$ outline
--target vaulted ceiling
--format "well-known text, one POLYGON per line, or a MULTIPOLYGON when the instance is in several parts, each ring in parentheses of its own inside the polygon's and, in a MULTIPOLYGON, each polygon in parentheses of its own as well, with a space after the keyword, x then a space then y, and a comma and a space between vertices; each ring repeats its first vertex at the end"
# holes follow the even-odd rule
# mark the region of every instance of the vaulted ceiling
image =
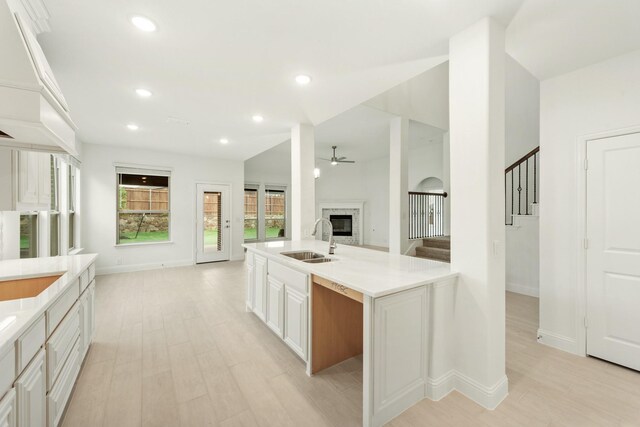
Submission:
POLYGON ((79 136, 84 142, 165 150, 234 159, 246 159, 288 138, 290 127, 297 122, 320 123, 442 62, 449 37, 485 16, 492 15, 507 26, 523 0, 322 0, 262 0, 222 1, 196 0, 142 2, 125 0, 89 0, 77 2, 45 0, 51 16, 51 32, 39 35, 39 39, 70 105, 73 117, 80 129, 79 136), (130 17, 137 14, 144 15, 157 23, 157 32, 143 33, 130 24, 130 17), (300 73, 309 74, 313 80, 307 87, 297 87, 293 78, 300 73), (133 91, 139 87, 149 89, 154 95, 142 100, 133 91), (251 120, 253 114, 261 114, 265 120, 258 125, 251 120), (138 124, 138 131, 127 130, 128 122, 138 124), (221 146, 219 138, 227 138, 229 143, 221 146), (168 117, 179 119, 168 123, 168 117))

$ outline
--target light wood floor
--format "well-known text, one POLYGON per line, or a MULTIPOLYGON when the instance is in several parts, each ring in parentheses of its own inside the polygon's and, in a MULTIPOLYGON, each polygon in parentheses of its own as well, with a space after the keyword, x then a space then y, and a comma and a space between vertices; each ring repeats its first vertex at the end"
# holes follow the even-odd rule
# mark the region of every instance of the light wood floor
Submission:
MULTIPOLYGON (((200 266, 101 276, 97 278, 96 295, 97 328, 96 335, 65 416, 65 426, 270 426, 361 426, 362 359, 351 359, 312 378, 306 377, 303 363, 253 315, 244 311, 244 271, 242 263, 233 262, 200 266)), ((394 420, 391 426, 640 426, 640 374, 599 360, 574 356, 537 344, 535 338, 537 323, 537 299, 508 293, 507 300, 507 367, 511 394, 496 411, 488 411, 455 392, 438 402, 424 400, 394 420)))

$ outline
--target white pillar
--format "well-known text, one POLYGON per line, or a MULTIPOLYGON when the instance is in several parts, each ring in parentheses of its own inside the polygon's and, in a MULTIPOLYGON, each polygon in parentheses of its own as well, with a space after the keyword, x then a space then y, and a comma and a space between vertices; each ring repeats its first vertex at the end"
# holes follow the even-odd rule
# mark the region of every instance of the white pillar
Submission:
POLYGON ((485 18, 450 39, 450 125, 451 249, 452 269, 461 273, 456 296, 457 371, 471 379, 487 393, 478 393, 477 400, 486 407, 496 406, 506 395, 508 386, 505 371, 505 261, 504 188, 505 90, 505 53, 504 28, 491 18, 485 18))
POLYGON ((451 193, 450 182, 450 136, 448 131, 443 134, 443 184, 443 190, 449 195, 444 200, 443 207, 444 211, 443 222, 443 231, 445 235, 450 235, 451 202, 450 191, 451 193))
POLYGON ((291 137, 291 226, 291 240, 299 240, 310 238, 315 218, 315 180, 314 176, 315 158, 314 128, 310 125, 304 124, 298 124, 292 128, 291 137))
POLYGON ((409 242, 408 237, 408 119, 403 117, 397 117, 390 120, 390 162, 389 177, 390 181, 389 196, 389 253, 404 253, 408 247, 409 242))

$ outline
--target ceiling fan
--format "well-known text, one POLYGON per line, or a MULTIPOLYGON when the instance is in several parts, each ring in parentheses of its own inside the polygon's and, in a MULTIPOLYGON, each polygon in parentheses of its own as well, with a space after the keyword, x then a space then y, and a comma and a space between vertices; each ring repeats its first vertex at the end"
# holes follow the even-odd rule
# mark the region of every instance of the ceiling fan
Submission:
POLYGON ((349 160, 345 160, 348 158, 344 157, 337 157, 336 154, 336 150, 337 146, 333 145, 335 146, 332 146, 333 153, 331 158, 329 159, 321 158, 321 160, 325 160, 331 162, 331 165, 336 165, 340 163, 355 163, 355 161, 349 160))

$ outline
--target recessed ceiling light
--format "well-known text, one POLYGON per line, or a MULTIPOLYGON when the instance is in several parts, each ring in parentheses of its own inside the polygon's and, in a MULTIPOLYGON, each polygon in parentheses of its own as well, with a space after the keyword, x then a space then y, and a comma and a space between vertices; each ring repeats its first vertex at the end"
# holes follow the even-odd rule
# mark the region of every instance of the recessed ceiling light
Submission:
POLYGON ((259 115, 255 115, 252 117, 253 121, 258 123, 263 122, 264 119, 263 116, 259 115))
POLYGON ((299 75, 295 77, 295 79, 296 83, 303 86, 309 84, 311 81, 311 77, 307 75, 299 75))
POLYGON ((139 126, 133 123, 129 123, 131 124, 127 124, 127 128, 130 130, 135 131, 139 129, 139 126))
POLYGON ((137 95, 143 98, 146 98, 151 96, 152 94, 152 92, 146 89, 140 88, 139 88, 135 91, 137 95))
POLYGON ((140 30, 144 32, 154 32, 157 28, 155 23, 148 18, 141 16, 137 15, 132 17, 131 20, 132 24, 136 26, 140 30))
POLYGON ((218 141, 222 144, 228 144, 229 142, 229 140, 225 138, 222 138, 218 141))

